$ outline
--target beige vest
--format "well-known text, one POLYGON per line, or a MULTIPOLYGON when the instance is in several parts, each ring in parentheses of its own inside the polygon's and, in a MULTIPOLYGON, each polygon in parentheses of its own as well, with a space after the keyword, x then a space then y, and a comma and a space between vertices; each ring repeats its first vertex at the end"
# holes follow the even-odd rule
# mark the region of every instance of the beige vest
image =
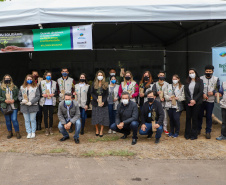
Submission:
POLYGON ((76 84, 75 87, 75 91, 77 96, 77 100, 79 105, 79 107, 85 108, 85 107, 87 100, 87 94, 89 89, 89 85, 87 84, 86 84, 83 86, 81 88, 79 84, 76 84))
MULTIPOLYGON (((116 84, 114 90, 114 98, 118 98, 119 85, 116 84)), ((114 102, 114 108, 113 106, 114 110, 116 110, 119 103, 118 99, 117 101, 114 102)), ((110 84, 109 86, 109 93, 110 91, 110 84)))
MULTIPOLYGON (((40 91, 41 96, 44 94, 46 94, 46 88, 47 90, 46 84, 46 80, 42 80, 40 83, 41 87, 41 93, 40 91)), ((57 86, 56 88, 56 81, 51 80, 51 92, 54 94, 56 90, 57 86)), ((39 101, 40 106, 43 106, 45 102, 46 97, 45 99, 45 97, 41 97, 39 101)), ((53 106, 56 106, 56 97, 52 97, 53 102, 53 106)))
MULTIPOLYGON (((30 103, 32 99, 33 100, 35 98, 37 87, 30 87, 29 90, 28 100, 30 103)), ((26 96, 27 94, 28 89, 23 87, 22 85, 20 88, 22 95, 23 98, 25 94, 26 96)), ((34 105, 38 105, 38 102, 34 103, 36 104, 32 104, 34 105)))
MULTIPOLYGON (((72 89, 74 85, 73 82, 74 81, 73 78, 68 77, 67 80, 64 80, 62 77, 57 80, 57 81, 59 88, 60 92, 62 91, 60 90, 65 90, 65 93, 72 93, 72 89)), ((61 97, 59 97, 59 101, 62 101, 61 97)))
MULTIPOLYGON (((131 95, 135 93, 135 89, 136 83, 137 82, 133 81, 128 85, 126 84, 124 87, 124 82, 121 82, 122 91, 125 92, 129 92, 130 94, 131 95)), ((130 100, 134 102, 136 102, 135 98, 131 98, 130 100)))

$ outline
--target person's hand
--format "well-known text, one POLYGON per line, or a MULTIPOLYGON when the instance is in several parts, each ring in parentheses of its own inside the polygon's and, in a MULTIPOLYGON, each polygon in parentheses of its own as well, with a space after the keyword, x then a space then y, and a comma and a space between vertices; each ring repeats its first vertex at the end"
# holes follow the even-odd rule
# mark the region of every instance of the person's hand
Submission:
POLYGON ((176 97, 175 96, 175 100, 178 100, 180 98, 176 97))
POLYGON ((141 129, 143 131, 145 131, 147 127, 146 126, 145 124, 142 124, 141 129))
POLYGON ((10 99, 10 104, 13 104, 15 102, 13 98, 11 101, 10 99))
POLYGON ((154 127, 155 128, 157 129, 161 126, 159 124, 155 124, 154 127))
POLYGON ((208 92, 208 96, 213 96, 213 92, 208 92))
POLYGON ((70 129, 72 123, 70 122, 66 124, 65 123, 64 127, 66 130, 70 129))
POLYGON ((162 98, 161 100, 163 103, 164 99, 164 98, 162 98))
POLYGON ((33 104, 31 102, 27 102, 26 105, 31 106, 33 104))
POLYGON ((215 96, 216 98, 219 93, 219 97, 222 97, 222 94, 218 92, 214 94, 216 95, 215 96))
POLYGON ((76 95, 76 92, 74 92, 73 95, 76 95))
POLYGON ((172 97, 171 97, 168 99, 172 101, 172 97))
POLYGON ((191 100, 190 103, 194 105, 196 104, 196 101, 195 100, 191 100))
POLYGON ((116 102, 118 99, 119 98, 114 98, 114 102, 116 102))
POLYGON ((116 126, 121 130, 123 128, 124 124, 122 121, 119 125, 116 126))
POLYGON ((10 104, 10 100, 5 100, 5 103, 10 104))
POLYGON ((144 97, 144 93, 140 93, 140 97, 144 97))
POLYGON ((53 97, 54 95, 55 94, 50 94, 49 97, 53 97))
POLYGON ((101 102, 103 103, 99 106, 102 107, 104 106, 104 102, 101 102))
POLYGON ((205 94, 203 94, 203 99, 208 99, 207 95, 205 94))
POLYGON ((88 106, 86 105, 84 109, 85 109, 86 112, 88 110, 88 106))
POLYGON ((22 104, 26 104, 28 101, 24 99, 22 100, 22 104))
POLYGON ((47 94, 43 94, 42 96, 46 98, 47 98, 47 94))

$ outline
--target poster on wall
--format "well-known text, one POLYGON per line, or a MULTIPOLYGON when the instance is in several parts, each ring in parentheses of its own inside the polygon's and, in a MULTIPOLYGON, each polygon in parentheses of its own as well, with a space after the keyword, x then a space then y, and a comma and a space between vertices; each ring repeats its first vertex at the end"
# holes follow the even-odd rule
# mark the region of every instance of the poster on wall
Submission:
POLYGON ((226 81, 226 47, 213 47, 212 50, 212 61, 214 68, 214 76, 215 76, 219 77, 221 84, 224 81, 226 81))
POLYGON ((92 39, 92 25, 82 25, 80 26, 64 27, 58 28, 36 29, 31 30, 15 31, 10 31, 0 32, 0 53, 12 52, 33 51, 40 51, 63 50, 93 50, 92 39))

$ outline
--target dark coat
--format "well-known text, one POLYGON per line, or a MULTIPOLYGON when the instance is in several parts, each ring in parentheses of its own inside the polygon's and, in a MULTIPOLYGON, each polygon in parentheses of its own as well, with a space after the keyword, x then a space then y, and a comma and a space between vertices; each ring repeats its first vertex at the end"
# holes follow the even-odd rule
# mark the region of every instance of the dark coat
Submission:
POLYGON ((93 85, 92 85, 91 89, 92 103, 91 101, 92 106, 97 107, 98 105, 98 101, 97 103, 98 96, 102 96, 102 102, 104 102, 103 108, 104 107, 108 106, 108 100, 107 102, 108 94, 108 86, 106 90, 102 88, 101 89, 101 93, 98 93, 98 89, 95 89, 93 85))

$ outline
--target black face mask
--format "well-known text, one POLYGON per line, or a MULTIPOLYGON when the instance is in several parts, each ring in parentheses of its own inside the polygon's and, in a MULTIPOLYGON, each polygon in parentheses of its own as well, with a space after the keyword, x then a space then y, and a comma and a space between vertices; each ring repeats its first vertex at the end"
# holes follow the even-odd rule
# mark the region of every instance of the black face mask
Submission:
POLYGON ((151 103, 154 101, 154 98, 148 98, 148 102, 151 103))
POLYGON ((6 84, 10 84, 11 82, 11 80, 4 80, 5 85, 6 84))
POLYGON ((127 81, 131 79, 131 77, 126 76, 125 78, 127 81))
POLYGON ((85 82, 85 79, 80 79, 80 82, 85 82))
POLYGON ((149 79, 148 75, 147 77, 146 75, 143 79, 145 80, 143 81, 148 81, 149 79))
POLYGON ((212 73, 205 73, 205 76, 208 78, 212 77, 212 73))
POLYGON ((159 80, 165 80, 165 77, 159 77, 159 80))

